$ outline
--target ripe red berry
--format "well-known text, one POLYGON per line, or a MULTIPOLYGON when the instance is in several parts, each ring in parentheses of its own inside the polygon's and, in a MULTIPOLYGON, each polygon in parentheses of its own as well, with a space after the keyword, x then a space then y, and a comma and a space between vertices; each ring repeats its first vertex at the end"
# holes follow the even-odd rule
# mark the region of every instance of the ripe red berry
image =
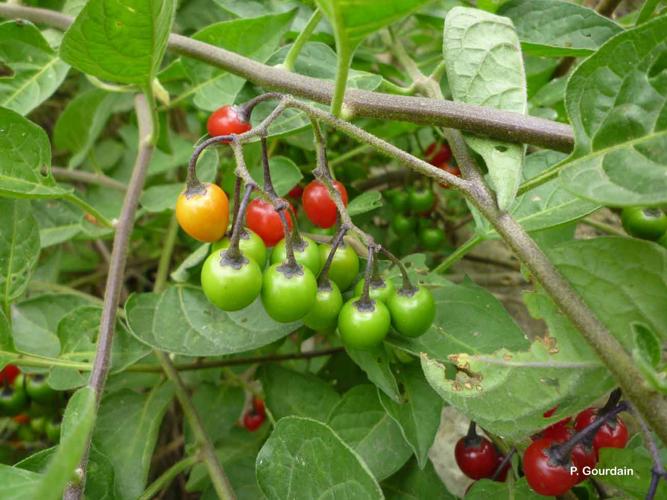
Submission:
POLYGON ((555 442, 563 442, 568 440, 573 434, 572 429, 567 426, 567 423, 563 424, 562 425, 561 421, 546 428, 539 434, 539 438, 547 438, 552 440, 555 442))
MULTIPOLYGON (((457 177, 461 177, 461 172, 458 166, 446 163, 446 164, 443 165, 439 167, 440 169, 445 171, 457 177)), ((447 182, 443 182, 439 185, 447 190, 450 186, 447 182)))
MULTIPOLYGON (((248 205, 246 215, 246 226, 260 236, 267 247, 275 246, 280 240, 284 238, 284 232, 280 216, 271 203, 258 198, 251 201, 248 205)), ((288 227, 292 228, 292 221, 288 209, 284 212, 287 220, 288 227)))
MULTIPOLYGON (((621 419, 617 416, 603 424, 596 433, 593 439, 593 446, 597 452, 602 448, 625 448, 629 437, 627 428, 621 419)), ((595 421, 599 410, 595 408, 588 408, 577 415, 574 425, 577 432, 582 430, 595 421)))
MULTIPOLYGON (((307 185, 304 189, 302 197, 303 208, 309 220, 318 227, 325 228, 331 227, 336 223, 337 215, 336 205, 330 196, 326 186, 318 180, 314 180, 307 185)), ((333 181, 334 188, 339 192, 344 205, 347 206, 348 202, 348 196, 344 185, 337 181, 333 181)))
POLYGON ((571 458, 573 465, 577 467, 577 477, 578 475, 577 483, 582 482, 590 475, 590 470, 594 469, 597 463, 597 454, 595 448, 592 446, 581 442, 576 445, 572 451, 571 458), (584 471, 589 471, 588 474, 584 471))
POLYGON ((433 143, 428 146, 425 152, 426 160, 433 165, 437 167, 441 168, 448 162, 449 162, 452 156, 451 150, 447 144, 441 144, 433 143))
POLYGON ((479 436, 472 438, 465 436, 458 440, 455 449, 455 458, 459 467, 464 474, 472 479, 479 480, 477 479, 489 478, 494 474, 499 462, 498 460, 499 456, 494 445, 486 438, 479 436))
POLYGON ((302 196, 304 189, 301 185, 298 184, 295 186, 289 191, 288 196, 295 199, 299 199, 302 196))
POLYGON ((578 477, 577 473, 571 474, 569 468, 572 464, 571 459, 565 464, 558 463, 552 455, 550 448, 555 444, 551 439, 539 439, 532 443, 525 451, 523 457, 523 467, 526 479, 532 489, 539 494, 547 496, 556 496, 564 494, 572 488, 578 481, 578 477))
MULTIPOLYGON (((499 471, 495 481, 502 482, 506 481, 508 473, 511 467, 511 462, 507 462, 503 468, 499 471)), ((504 459, 504 457, 500 453, 497 460, 496 471, 504 459)))
POLYGON ((12 384, 21 371, 16 365, 9 364, 4 367, 4 369, 0 370, 0 384, 4 384, 5 380, 8 384, 12 384))
POLYGON ((264 400, 261 399, 261 398, 254 396, 252 404, 255 412, 264 415, 266 414, 265 405, 264 400))
POLYGON ((259 413, 255 411, 250 411, 244 414, 243 421, 243 425, 249 432, 253 432, 257 430, 263 423, 266 417, 263 413, 259 413))
POLYGON ((236 134, 241 134, 250 130, 252 127, 244 113, 240 107, 232 105, 225 105, 213 112, 209 117, 207 121, 207 130, 209 135, 213 137, 216 136, 236 134))

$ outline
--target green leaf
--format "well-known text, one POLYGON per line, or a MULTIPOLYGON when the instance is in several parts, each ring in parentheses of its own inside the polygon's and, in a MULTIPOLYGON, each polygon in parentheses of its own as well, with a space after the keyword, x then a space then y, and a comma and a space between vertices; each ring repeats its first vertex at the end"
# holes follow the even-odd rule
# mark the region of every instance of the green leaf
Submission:
POLYGON ((298 323, 284 324, 275 322, 266 313, 259 299, 242 311, 227 313, 212 305, 198 288, 177 286, 169 288, 161 294, 149 293, 134 294, 130 297, 125 306, 130 332, 143 342, 155 348, 169 352, 191 356, 216 356, 252 350, 271 343, 287 335, 297 327, 298 323))
POLYGON ((340 398, 332 386, 312 374, 304 374, 276 365, 266 365, 261 370, 260 377, 266 396, 266 404, 276 419, 293 415, 312 418, 325 422, 333 407, 339 402, 340 398))
POLYGON ((119 0, 90 0, 77 17, 65 34, 60 49, 61 58, 81 71, 98 78, 119 83, 145 85, 149 83, 156 74, 165 51, 174 16, 175 4, 174 0, 134 0, 130 3, 119 0))
POLYGON ((430 461, 428 462, 423 470, 419 468, 416 460, 412 460, 396 474, 382 483, 382 487, 388 500, 421 500, 427 498, 430 500, 453 500, 455 497, 449 493, 430 461))
POLYGON ((480 287, 470 283, 459 285, 449 284, 432 289, 436 307, 436 316, 433 326, 423 336, 413 339, 392 334, 388 339, 389 343, 416 356, 425 353, 431 358, 445 362, 450 355, 462 352, 474 354, 491 353, 504 347, 511 350, 527 349, 529 345, 524 334, 498 300, 491 293, 480 287))
POLYGON ((30 201, 24 200, 0 199, 0 241, 0 301, 4 304, 8 304, 23 293, 27 285, 40 253, 39 230, 31 211, 30 201))
POLYGON ((613 382, 607 370, 571 323, 546 296, 533 294, 523 296, 533 317, 544 319, 548 327, 548 336, 535 340, 529 350, 513 352, 503 348, 490 355, 471 355, 464 353, 450 356, 449 360, 455 363, 459 370, 447 370, 445 364, 422 354, 422 366, 428 381, 443 399, 488 431, 511 440, 521 439, 549 425, 590 405, 613 387, 613 382), (558 405, 558 413, 550 418, 543 418, 543 412, 558 405))
POLYGON ((126 95, 109 93, 99 89, 93 89, 77 95, 67 105, 55 124, 53 139, 56 148, 70 152, 72 155, 68 163, 70 168, 76 167, 84 161, 104 127, 113 110, 116 103, 126 95))
POLYGON ((183 283, 188 281, 190 277, 190 269, 195 268, 205 260, 209 252, 210 244, 206 243, 200 246, 193 252, 186 257, 183 261, 170 275, 172 280, 178 283, 183 283))
MULTIPOLYGON (((222 439, 225 445, 224 437, 238 424, 239 416, 242 412, 245 400, 245 393, 241 387, 204 383, 198 385, 192 395, 192 401, 201 419, 205 431, 214 444, 222 439)), ((196 443, 189 424, 186 428, 186 442, 192 445, 196 443)))
POLYGON ((274 430, 257 457, 257 481, 264 495, 270 499, 309 499, 326 497, 332 498, 379 499, 383 496, 379 486, 366 466, 357 454, 336 435, 328 425, 310 419, 299 417, 286 417, 278 421, 274 430))
POLYGON ((50 170, 51 160, 51 150, 48 137, 43 129, 15 112, 4 108, 0 108, 0 195, 24 197, 61 197, 69 191, 57 186, 50 170))
POLYGON ((400 402, 400 395, 397 382, 391 368, 389 355, 383 345, 371 350, 361 350, 346 348, 348 355, 366 374, 369 380, 382 390, 385 394, 396 402, 400 402))
POLYGON ((393 401, 383 394, 379 392, 381 404, 396 423, 400 426, 403 436, 412 449, 421 469, 426 466, 428 452, 432 445, 440 422, 442 403, 437 401, 437 394, 426 381, 423 374, 417 365, 403 365, 398 377, 403 389, 403 400, 400 404, 393 401))
MULTIPOLYGON (((283 35, 292 23, 296 12, 295 10, 284 13, 222 22, 208 26, 194 35, 194 39, 220 47, 262 63, 266 61, 277 48, 283 35)), ((246 82, 244 78, 229 73, 202 62, 184 58, 183 64, 193 84, 189 90, 180 96, 179 100, 193 95, 195 107, 211 112, 224 104, 233 103, 246 82)))
POLYGON ((667 250, 656 244, 642 240, 618 237, 606 237, 589 240, 575 240, 551 249, 548 253, 553 262, 581 295, 584 300, 617 338, 630 351, 633 347, 633 325, 637 323, 643 324, 663 340, 667 339, 667 310, 664 299, 667 295, 667 250))
MULTIPOLYGON (((99 331, 102 308, 95 305, 85 305, 71 311, 61 318, 58 324, 57 334, 60 341, 60 357, 93 363, 96 353, 96 341, 99 331)), ((147 355, 151 351, 148 347, 129 334, 121 322, 117 322, 116 329, 113 337, 111 355, 111 373, 115 373, 123 370, 147 355)), ((53 367, 49 379, 49 384, 58 390, 67 390, 85 383, 88 378, 88 373, 80 373, 75 369, 59 367, 53 367)), ((37 352, 32 354, 41 354, 37 352)))
POLYGON ((337 52, 353 51, 361 41, 369 35, 395 22, 405 18, 428 2, 428 0, 400 0, 389 3, 383 0, 316 0, 317 4, 333 26, 336 40, 337 52))
POLYGON ((62 493, 67 485, 71 480, 77 467, 87 448, 88 438, 95 420, 95 393, 93 389, 86 387, 75 392, 68 402, 62 422, 62 436, 57 450, 51 459, 43 477, 37 486, 34 498, 55 500, 62 498, 62 493))
POLYGON ((383 203, 381 194, 377 191, 368 191, 361 194, 350 201, 348 208, 349 215, 352 216, 363 214, 371 211, 377 208, 382 207, 383 203))
POLYGON ((12 500, 33 500, 36 498, 33 494, 36 486, 42 475, 19 468, 6 465, 0 463, 0 484, 2 484, 2 491, 3 497, 12 500))
POLYGON ((93 436, 93 443, 97 450, 109 460, 113 466, 115 475, 115 490, 119 499, 137 499, 145 489, 153 453, 163 416, 173 397, 173 387, 169 384, 164 384, 153 388, 150 392, 143 394, 124 389, 109 395, 103 399, 98 414, 93 436))
POLYGON ((169 210, 173 210, 176 205, 177 198, 184 189, 183 183, 172 183, 152 186, 144 190, 140 198, 141 206, 149 212, 157 213, 169 210))
POLYGON ((19 352, 32 353, 48 357, 58 357, 60 350, 60 343, 57 333, 59 322, 68 312, 80 307, 91 303, 79 295, 61 294, 46 294, 22 301, 14 305, 12 318, 13 322, 13 336, 16 348, 19 352))
POLYGON ((591 9, 564 0, 512 0, 501 7, 498 14, 509 18, 513 21, 525 52, 533 55, 553 57, 574 56, 586 56, 598 49, 607 40, 623 30, 614 22, 591 9))
MULTIPOLYGON (((633 446, 633 440, 625 449, 611 448, 600 449, 600 458, 597 466, 599 470, 606 468, 610 469, 617 468, 621 470, 631 469, 632 474, 619 474, 615 475, 609 474, 597 477, 602 483, 607 484, 623 493, 625 498, 645 498, 650 481, 653 464, 652 458, 644 446, 640 445, 633 446)), ((667 499, 667 488, 662 480, 656 492, 656 499, 663 500, 667 499)))
POLYGON ((667 122, 665 111, 667 107, 667 87, 664 83, 667 73, 667 16, 662 16, 637 28, 625 32, 609 40, 593 55, 578 66, 568 81, 566 96, 566 106, 575 134, 575 149, 561 174, 561 180, 566 188, 579 196, 605 205, 620 206, 653 205, 667 202, 667 122))
POLYGON ((11 328, 8 320, 2 308, 0 308, 0 370, 14 358, 12 357, 8 357, 3 355, 4 352, 14 352, 15 350, 11 335, 11 328))
POLYGON ((646 363, 655 368, 660 364, 662 355, 661 354, 662 349, 659 338, 648 328, 644 325, 640 323, 632 324, 632 329, 634 333, 634 346, 633 353, 636 353, 641 356, 646 363))
POLYGON ((517 499, 526 500, 538 500, 546 498, 535 493, 528 484, 525 478, 521 478, 518 482, 500 482, 483 479, 472 483, 472 486, 465 496, 466 500, 485 500, 492 498, 495 500, 513 500, 517 499))
MULTIPOLYGON (((456 7, 448 13, 445 23, 443 50, 449 84, 455 101, 526 114, 527 109, 526 79, 518 37, 510 20, 477 9, 456 7)), ((489 171, 490 180, 495 190, 500 208, 504 210, 508 209, 513 201, 521 179, 525 146, 466 135, 467 144, 484 158, 489 171)))
MULTIPOLYGON (((565 189, 558 179, 553 179, 517 197, 510 211, 513 217, 528 231, 537 231, 575 221, 591 213, 599 208, 598 204, 582 199, 565 189)), ((527 156, 524 171, 524 176, 527 180, 537 176, 543 171, 564 159, 565 155, 554 151, 542 150, 527 156)), ((486 231, 486 237, 498 236, 485 219, 486 231)))
POLYGON ((0 106, 5 107, 23 115, 27 114, 52 95, 60 85, 66 76, 69 69, 68 65, 61 61, 37 28, 32 24, 25 21, 8 21, 0 24, 0 59, 6 67, 13 73, 0 78, 0 106))
POLYGON ((39 236, 41 248, 45 248, 70 240, 82 232, 84 215, 82 211, 67 203, 61 200, 49 199, 36 199, 31 201, 33 212, 39 226, 39 236))
MULTIPOLYGON (((302 173, 295 163, 289 158, 281 156, 270 157, 269 163, 272 181, 278 196, 285 196, 303 177, 302 173)), ((264 188, 263 167, 259 164, 255 164, 249 170, 251 175, 258 183, 260 187, 264 188)))
POLYGON ((411 456, 412 451, 402 436, 400 427, 389 416, 380 403, 376 388, 371 385, 358 385, 347 392, 332 410, 327 423, 331 428, 341 439, 358 453, 378 481, 390 476, 402 467, 411 456))

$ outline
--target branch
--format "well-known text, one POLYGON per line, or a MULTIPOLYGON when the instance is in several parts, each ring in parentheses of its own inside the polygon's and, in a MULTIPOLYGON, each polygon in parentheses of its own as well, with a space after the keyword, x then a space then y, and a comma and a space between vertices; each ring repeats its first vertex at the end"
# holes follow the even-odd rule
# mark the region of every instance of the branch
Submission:
MULTIPOLYGON (((574 136, 571 126, 535 117, 473 105, 428 98, 392 95, 375 92, 350 89, 345 94, 345 109, 354 115, 380 119, 406 121, 420 124, 450 127, 511 142, 526 143, 567 152, 571 151, 574 143, 574 136)), ((264 88, 283 91, 324 104, 330 104, 335 89, 332 82, 292 73, 282 69, 268 66, 223 49, 173 33, 169 38, 168 48, 176 53, 197 59, 240 76, 264 88)), ((4 4, 0 4, 0 17, 20 18, 66 30, 73 21, 72 17, 51 10, 4 4)))
MULTIPOLYGON (((131 178, 127 190, 116 229, 106 285, 95 359, 88 386, 94 390, 98 408, 109 370, 113 336, 115 330, 117 311, 123 286, 130 237, 134 226, 136 211, 153 151, 152 141, 153 127, 151 109, 146 97, 140 94, 135 97, 135 109, 139 127, 138 150, 131 178)), ((66 500, 81 499, 85 484, 85 473, 88 457, 86 453, 81 463, 82 479, 78 485, 70 484, 63 495, 66 500)), ((87 447, 90 448, 91 433, 88 437, 87 447)))
POLYGON ((70 170, 65 168, 53 166, 51 169, 52 174, 58 179, 77 181, 89 184, 98 185, 121 191, 125 191, 127 187, 125 184, 107 176, 79 170, 70 170))

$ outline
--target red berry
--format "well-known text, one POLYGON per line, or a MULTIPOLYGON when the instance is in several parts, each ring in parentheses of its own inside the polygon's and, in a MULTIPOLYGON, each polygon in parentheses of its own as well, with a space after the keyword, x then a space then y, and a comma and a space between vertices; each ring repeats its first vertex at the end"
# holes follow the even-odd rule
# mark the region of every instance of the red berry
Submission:
POLYGON ((589 471, 595 468, 597 461, 597 454, 594 447, 581 442, 576 445, 572 451, 571 457, 573 465, 577 467, 577 477, 578 475, 577 484, 583 481, 590 475, 583 472, 585 469, 589 471))
POLYGON ((295 199, 299 199, 302 196, 304 189, 301 185, 298 184, 295 186, 289 191, 288 196, 295 199))
MULTIPOLYGON (((337 215, 337 211, 336 206, 325 185, 318 180, 314 180, 305 187, 302 197, 303 208, 309 220, 315 225, 322 228, 327 228, 331 227, 336 223, 337 215)), ((345 187, 339 181, 333 181, 334 188, 339 192, 344 205, 347 206, 348 202, 348 196, 345 187)))
POLYGON ((0 370, 0 384, 4 384, 5 380, 7 381, 7 384, 12 384, 21 371, 16 365, 7 364, 4 369, 0 370))
MULTIPOLYGON (((502 482, 504 482, 507 478, 508 473, 511 467, 511 462, 507 462, 503 468, 500 471, 495 479, 495 481, 502 482)), ((502 455, 498 455, 496 470, 497 470, 504 458, 502 455)))
MULTIPOLYGON (((602 425, 596 433, 593 439, 593 446, 597 452, 602 448, 625 448, 629 437, 627 428, 623 422, 619 417, 615 417, 602 425)), ((574 425, 577 432, 582 430, 595 421, 598 411, 596 408, 588 408, 577 415, 574 425)))
MULTIPOLYGON (((276 245, 284 236, 284 232, 280 216, 271 203, 258 198, 251 201, 248 205, 246 215, 246 223, 247 227, 259 235, 268 247, 276 245)), ((292 226, 292 218, 286 209, 285 214, 290 230, 292 226)))
POLYGON ((451 150, 447 144, 441 144, 433 143, 428 146, 425 152, 426 156, 426 160, 433 165, 437 167, 441 168, 451 159, 452 155, 451 150))
POLYGON ((526 478, 531 488, 536 492, 542 495, 549 496, 556 496, 561 495, 570 490, 578 482, 578 475, 570 473, 571 460, 566 464, 563 465, 556 462, 551 456, 550 449, 554 442, 550 439, 539 439, 532 443, 525 451, 523 457, 523 467, 526 478))
MULTIPOLYGON (((462 175, 460 170, 458 166, 447 164, 443 164, 445 165, 438 167, 445 171, 455 176, 460 177, 462 175)), ((447 190, 450 186, 447 182, 443 182, 439 185, 447 190)))
POLYGON ((264 401, 260 398, 255 396, 252 403, 255 412, 264 415, 266 414, 264 401))
POLYGON ((455 448, 455 458, 459 467, 464 474, 472 479, 479 480, 477 479, 490 478, 494 473, 498 464, 498 454, 494 445, 487 439, 479 436, 473 439, 466 437, 459 439, 455 448))
POLYGON ((243 418, 243 425, 249 432, 253 432, 257 430, 263 423, 265 419, 265 415, 254 411, 250 411, 245 414, 243 418))
POLYGON ((549 418, 554 415, 558 408, 558 404, 550 409, 544 412, 543 415, 545 418, 549 418))
POLYGON ((207 121, 207 130, 209 135, 213 137, 216 136, 236 134, 241 134, 248 131, 252 128, 240 107, 232 105, 225 105, 213 112, 209 117, 207 121))
POLYGON ((545 429, 539 434, 540 438, 547 438, 552 440, 556 442, 562 442, 566 441, 571 437, 573 433, 571 429, 567 425, 566 421, 563 425, 562 421, 561 421, 550 426, 545 429))

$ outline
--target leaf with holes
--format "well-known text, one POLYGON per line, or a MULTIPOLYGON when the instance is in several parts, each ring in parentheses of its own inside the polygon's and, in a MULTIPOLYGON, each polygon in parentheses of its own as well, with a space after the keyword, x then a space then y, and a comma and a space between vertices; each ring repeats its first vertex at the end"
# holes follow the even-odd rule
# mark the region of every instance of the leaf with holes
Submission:
POLYGON ((497 13, 512 20, 519 36, 524 52, 539 56, 557 57, 572 56, 586 56, 598 49, 605 41, 622 31, 621 27, 610 19, 599 14, 595 10, 562 0, 511 0, 503 5, 497 13))
MULTIPOLYGON (((443 50, 449 84, 455 101, 506 110, 525 114, 527 110, 526 80, 519 41, 511 21, 507 18, 498 16, 476 9, 455 6, 447 15, 445 23, 443 50)), ((514 199, 521 180, 525 146, 472 136, 468 134, 466 140, 470 147, 483 157, 489 171, 489 176, 497 196, 499 205, 502 210, 508 209, 514 199)))
POLYGON ((667 16, 662 16, 637 28, 629 30, 611 39, 593 55, 577 67, 568 82, 566 94, 566 107, 575 132, 575 148, 560 177, 564 186, 577 195, 604 205, 619 206, 655 205, 667 202, 667 69, 667 16))
POLYGON ((268 316, 259 300, 241 311, 229 313, 218 309, 208 301, 200 289, 183 286, 169 287, 162 294, 150 293, 135 294, 130 297, 125 306, 130 331, 141 341, 157 349, 190 356, 216 356, 252 350, 271 343, 287 335, 297 327, 299 323, 284 324, 275 322, 268 316))
POLYGON ((607 370, 571 323, 546 296, 531 293, 523 297, 533 317, 544 319, 548 327, 548 336, 535 340, 528 350, 512 351, 504 347, 490 354, 471 354, 464 352, 450 356, 446 363, 437 360, 426 354, 422 354, 422 367, 428 381, 442 398, 485 429, 511 440, 520 439, 588 406, 612 388, 614 383, 607 370), (558 412, 550 418, 544 418, 542 413, 558 405, 558 412), (458 370, 446 369, 448 363, 454 363, 458 370))
POLYGON ((51 159, 51 150, 48 137, 43 129, 15 112, 4 108, 0 108, 0 195, 23 197, 61 197, 70 191, 57 185, 50 171, 51 159))
POLYGON ((27 285, 40 253, 39 230, 31 210, 30 202, 26 200, 16 200, 0 198, 0 240, 0 302, 6 305, 22 294, 27 285))
POLYGON ((39 30, 33 24, 23 21, 9 21, 0 24, 0 59, 3 67, 0 79, 0 106, 13 110, 23 115, 27 114, 51 96, 64 80, 69 69, 68 65, 62 61, 44 38, 39 30))
POLYGON ((101 79, 126 84, 147 85, 155 76, 162 60, 173 21, 175 6, 175 0, 134 0, 130 3, 119 0, 90 0, 79 14, 64 36, 60 49, 61 58, 81 71, 101 79))

